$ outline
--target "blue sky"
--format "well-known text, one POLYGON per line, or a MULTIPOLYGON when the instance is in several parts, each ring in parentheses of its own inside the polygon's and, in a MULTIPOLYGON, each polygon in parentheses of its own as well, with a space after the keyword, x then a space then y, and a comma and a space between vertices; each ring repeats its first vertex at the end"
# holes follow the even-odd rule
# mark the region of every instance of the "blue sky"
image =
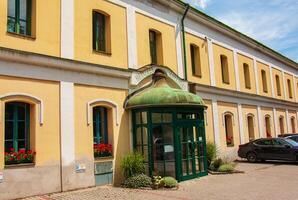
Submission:
POLYGON ((279 52, 293 60, 298 62, 298 0, 184 0, 193 6, 222 22, 247 35, 259 41, 269 47, 279 52))

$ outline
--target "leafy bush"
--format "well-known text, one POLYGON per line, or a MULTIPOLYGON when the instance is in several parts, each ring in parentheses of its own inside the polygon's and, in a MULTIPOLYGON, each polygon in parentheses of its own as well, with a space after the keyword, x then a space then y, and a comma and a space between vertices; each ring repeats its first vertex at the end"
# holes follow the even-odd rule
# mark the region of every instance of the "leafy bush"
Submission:
POLYGON ((126 179, 133 176, 146 173, 145 172, 144 159, 142 155, 138 153, 134 152, 135 153, 131 153, 123 157, 121 161, 121 165, 120 165, 124 176, 125 178, 126 179))
POLYGON ((227 164, 222 164, 218 169, 219 172, 233 172, 235 167, 236 166, 232 163, 225 163, 227 164))
POLYGON ((207 160, 208 168, 214 159, 215 160, 217 156, 217 151, 216 146, 215 144, 211 142, 207 142, 206 146, 207 160))
POLYGON ((150 187, 152 184, 151 178, 144 174, 140 174, 127 178, 124 182, 124 186, 128 188, 137 188, 146 187, 150 187))
POLYGON ((224 164, 223 160, 220 158, 216 158, 218 159, 213 160, 210 165, 209 169, 213 171, 218 171, 219 167, 224 164))
POLYGON ((170 188, 177 187, 178 183, 176 179, 172 177, 164 177, 163 180, 164 184, 164 187, 170 188))
POLYGON ((163 187, 164 185, 164 179, 160 176, 153 176, 152 183, 153 181, 153 189, 157 189, 163 187))

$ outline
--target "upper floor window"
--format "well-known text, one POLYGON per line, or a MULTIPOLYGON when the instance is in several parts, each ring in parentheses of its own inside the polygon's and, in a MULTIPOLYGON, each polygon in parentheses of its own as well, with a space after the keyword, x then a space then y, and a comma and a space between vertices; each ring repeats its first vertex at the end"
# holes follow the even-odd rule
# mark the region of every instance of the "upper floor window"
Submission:
POLYGON ((277 95, 280 96, 281 96, 281 92, 280 79, 278 75, 275 75, 276 85, 277 95))
POLYGON ((245 83, 245 88, 250 89, 251 89, 251 83, 250 76, 249 65, 246 63, 244 63, 243 66, 244 77, 245 83))
POLYGON ((31 36, 31 26, 32 6, 32 0, 8 0, 8 7, 7 26, 7 30, 8 32, 15 33, 23 35, 31 36))
POLYGON ((201 66, 200 55, 200 51, 199 47, 193 44, 191 44, 190 47, 191 57, 192 73, 195 76, 202 77, 201 66))
POLYGON ((222 79, 223 83, 229 84, 229 75, 228 62, 227 57, 224 55, 220 55, 221 67, 222 79))
POLYGON ((267 79, 265 70, 261 70, 261 76, 262 80, 263 92, 267 93, 268 91, 267 83, 267 79))
POLYGON ((292 87, 290 79, 287 79, 288 92, 289 98, 293 98, 292 89, 292 87))
POLYGON ((110 19, 109 15, 97 11, 93 11, 93 48, 95 51, 106 52, 104 53, 109 53, 111 52, 110 45, 110 19))
POLYGON ((155 30, 149 30, 149 42, 150 50, 151 64, 157 64, 161 65, 163 64, 162 49, 162 42, 161 33, 155 30))

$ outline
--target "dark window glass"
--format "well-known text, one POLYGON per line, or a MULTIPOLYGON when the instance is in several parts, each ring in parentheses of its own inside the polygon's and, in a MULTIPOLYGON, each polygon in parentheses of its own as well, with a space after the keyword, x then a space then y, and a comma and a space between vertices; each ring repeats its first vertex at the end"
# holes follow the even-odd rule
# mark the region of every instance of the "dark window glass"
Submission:
POLYGON ((106 16, 100 13, 94 11, 93 14, 93 49, 97 51, 101 51, 105 52, 106 50, 106 16))
POLYGON ((264 140, 260 140, 255 143, 258 145, 272 145, 272 140, 268 139, 264 140))
POLYGON ((150 30, 149 33, 149 37, 150 49, 151 63, 153 64, 157 64, 157 35, 155 31, 150 30))
POLYGON ((94 144, 102 144, 100 143, 108 144, 108 131, 107 112, 107 108, 103 107, 94 107, 93 110, 93 128, 94 144))

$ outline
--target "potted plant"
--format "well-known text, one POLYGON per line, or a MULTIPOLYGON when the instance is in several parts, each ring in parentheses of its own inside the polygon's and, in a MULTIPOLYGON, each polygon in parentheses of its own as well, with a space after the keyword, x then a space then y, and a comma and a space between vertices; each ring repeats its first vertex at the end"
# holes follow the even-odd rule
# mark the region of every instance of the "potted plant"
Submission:
POLYGON ((31 150, 20 149, 17 153, 12 147, 9 152, 5 152, 5 165, 21 164, 28 163, 33 163, 34 161, 34 159, 36 152, 31 150))
POLYGON ((112 145, 110 144, 94 144, 94 156, 95 158, 102 157, 108 157, 112 156, 112 145))

